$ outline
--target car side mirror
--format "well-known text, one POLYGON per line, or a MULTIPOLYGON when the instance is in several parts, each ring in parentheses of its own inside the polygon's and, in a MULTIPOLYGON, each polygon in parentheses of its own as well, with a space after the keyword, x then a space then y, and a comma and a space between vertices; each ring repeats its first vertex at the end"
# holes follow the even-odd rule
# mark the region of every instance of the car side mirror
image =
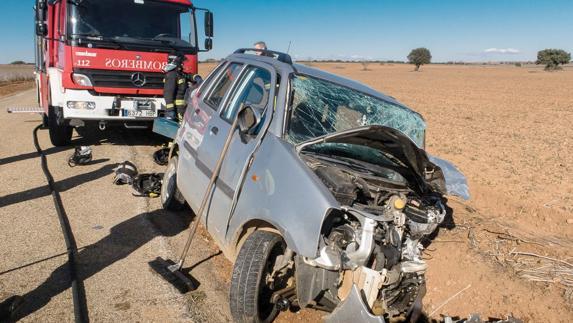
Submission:
POLYGON ((238 127, 241 134, 248 135, 254 135, 257 128, 261 121, 261 114, 259 110, 252 107, 252 106, 248 105, 239 111, 238 117, 238 127))
POLYGON ((205 13, 204 20, 205 37, 209 38, 213 37, 214 31, 214 27, 213 22, 214 24, 213 17, 213 13, 209 11, 206 11, 205 13))
POLYGON ((194 85, 197 86, 201 85, 203 83, 203 79, 199 74, 195 74, 192 78, 192 80, 191 80, 194 85))

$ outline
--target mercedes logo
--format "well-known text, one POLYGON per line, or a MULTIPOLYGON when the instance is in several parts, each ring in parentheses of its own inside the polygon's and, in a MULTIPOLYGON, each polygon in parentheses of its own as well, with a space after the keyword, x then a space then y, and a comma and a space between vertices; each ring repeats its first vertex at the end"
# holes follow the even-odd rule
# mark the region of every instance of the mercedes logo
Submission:
POLYGON ((143 87, 146 83, 146 76, 141 73, 135 73, 131 75, 131 80, 133 84, 137 87, 143 87))

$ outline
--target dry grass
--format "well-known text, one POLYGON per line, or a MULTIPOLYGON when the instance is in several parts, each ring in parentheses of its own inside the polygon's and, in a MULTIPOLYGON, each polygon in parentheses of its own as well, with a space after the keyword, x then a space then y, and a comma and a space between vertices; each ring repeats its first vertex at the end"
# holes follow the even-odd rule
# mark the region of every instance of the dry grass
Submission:
POLYGON ((34 67, 31 65, 0 65, 0 84, 5 84, 13 82, 20 82, 29 81, 34 79, 34 67))
POLYGON ((14 93, 32 88, 34 85, 34 65, 0 65, 0 96, 10 95, 14 93))

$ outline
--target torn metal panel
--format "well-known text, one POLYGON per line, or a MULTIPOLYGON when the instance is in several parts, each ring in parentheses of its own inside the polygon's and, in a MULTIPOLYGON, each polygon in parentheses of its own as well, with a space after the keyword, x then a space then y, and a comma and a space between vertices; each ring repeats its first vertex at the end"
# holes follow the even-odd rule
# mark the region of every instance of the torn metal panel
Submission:
POLYGON ((447 195, 457 196, 462 198, 466 200, 470 200, 470 195, 469 188, 466 177, 450 162, 439 158, 434 156, 428 155, 430 161, 437 166, 441 168, 445 181, 447 195))
POLYGON ((324 317, 326 323, 358 322, 379 323, 384 323, 385 321, 382 317, 371 314, 367 306, 363 300, 356 285, 353 285, 349 295, 331 314, 324 317))

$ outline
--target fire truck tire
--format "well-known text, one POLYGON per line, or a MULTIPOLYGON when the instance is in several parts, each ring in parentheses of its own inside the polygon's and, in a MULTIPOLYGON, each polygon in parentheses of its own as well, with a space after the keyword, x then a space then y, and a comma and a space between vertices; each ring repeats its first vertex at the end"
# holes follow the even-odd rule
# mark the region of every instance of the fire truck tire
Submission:
POLYGON ((71 126, 61 122, 59 122, 54 108, 50 106, 48 117, 48 124, 49 134, 51 142, 54 146, 66 146, 70 144, 73 130, 71 126))

